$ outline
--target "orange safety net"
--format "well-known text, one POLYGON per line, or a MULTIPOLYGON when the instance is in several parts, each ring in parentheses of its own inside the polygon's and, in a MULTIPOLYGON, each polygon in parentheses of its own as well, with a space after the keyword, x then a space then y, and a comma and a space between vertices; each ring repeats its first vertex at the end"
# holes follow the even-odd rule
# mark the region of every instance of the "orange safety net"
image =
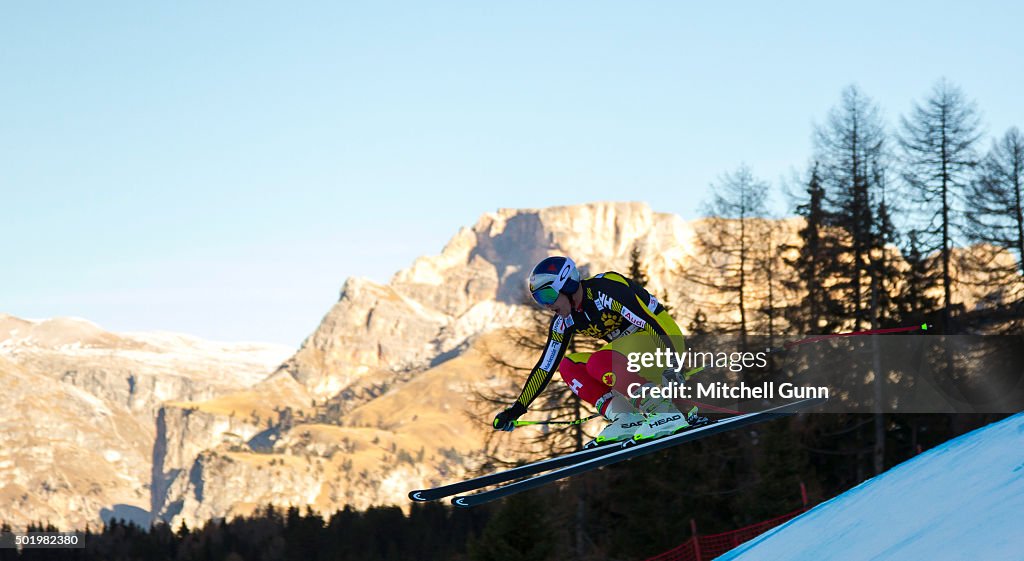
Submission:
POLYGON ((650 558, 645 561, 701 561, 710 560, 723 554, 743 543, 771 529, 784 523, 809 509, 804 508, 775 518, 757 523, 732 531, 705 536, 695 535, 679 546, 656 556, 650 558))

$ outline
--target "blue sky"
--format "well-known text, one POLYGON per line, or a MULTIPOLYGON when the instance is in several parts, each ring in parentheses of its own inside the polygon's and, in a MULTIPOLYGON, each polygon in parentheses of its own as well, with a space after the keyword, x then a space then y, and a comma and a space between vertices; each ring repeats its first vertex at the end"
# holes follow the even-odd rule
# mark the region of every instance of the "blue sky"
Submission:
POLYGON ((944 75, 977 101, 989 134, 1002 134, 1009 126, 1024 126, 1024 46, 1020 28, 1024 10, 1015 2, 883 2, 833 3, 695 2, 221 2, 8 2, 0 5, 0 189, 2 193, 0 311, 24 317, 80 316, 113 330, 172 330, 223 340, 260 340, 296 345, 315 328, 349 275, 384 281, 419 255, 437 252, 458 228, 499 207, 537 207, 602 200, 642 200, 657 210, 694 218, 714 179, 745 161, 759 177, 777 184, 807 164, 813 122, 821 122, 846 85, 854 83, 879 103, 892 123, 944 75))

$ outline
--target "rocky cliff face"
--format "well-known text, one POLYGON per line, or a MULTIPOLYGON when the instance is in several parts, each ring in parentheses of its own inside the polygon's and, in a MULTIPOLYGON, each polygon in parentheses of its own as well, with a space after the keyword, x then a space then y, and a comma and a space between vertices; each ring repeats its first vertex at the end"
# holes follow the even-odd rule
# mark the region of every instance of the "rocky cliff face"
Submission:
POLYGON ((173 525, 200 523, 208 519, 247 514, 264 505, 295 506, 309 505, 327 513, 349 505, 360 509, 382 504, 406 505, 409 489, 440 483, 442 479, 461 477, 476 465, 476 457, 488 432, 486 425, 467 420, 472 405, 466 398, 470 387, 490 383, 484 344, 507 345, 508 335, 498 332, 481 337, 472 347, 455 358, 418 374, 414 378, 341 416, 324 415, 322 407, 287 413, 291 420, 278 422, 261 434, 252 426, 234 428, 245 432, 236 439, 225 438, 223 410, 215 412, 211 402, 165 408, 167 424, 158 431, 158 442, 166 441, 167 449, 163 502, 152 509, 173 525), (200 415, 198 422, 186 417, 200 415))
POLYGON ((46 519, 62 528, 79 528, 113 516, 149 523, 151 468, 157 411, 167 399, 206 399, 251 386, 279 364, 287 355, 286 349, 269 345, 237 345, 210 343, 192 337, 167 334, 114 334, 83 320, 63 318, 45 321, 31 321, 0 314, 0 377, 6 390, 0 394, 0 501, 5 506, 1 518, 16 526, 46 519))
POLYGON ((281 432, 282 425, 290 422, 290 415, 303 413, 310 405, 309 395, 302 386, 286 374, 276 374, 247 389, 203 401, 171 401, 160 408, 156 420, 156 434, 153 448, 151 510, 156 516, 166 519, 174 518, 183 507, 181 492, 187 484, 194 481, 197 473, 205 473, 203 454, 206 450, 221 449, 228 452, 247 451, 265 452, 272 449, 281 432))

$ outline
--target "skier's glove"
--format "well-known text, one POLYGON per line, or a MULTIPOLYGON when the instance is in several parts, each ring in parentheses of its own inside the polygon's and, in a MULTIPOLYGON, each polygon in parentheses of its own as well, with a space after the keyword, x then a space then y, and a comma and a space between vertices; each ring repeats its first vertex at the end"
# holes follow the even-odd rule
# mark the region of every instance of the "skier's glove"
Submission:
POLYGON ((495 418, 492 424, 494 430, 507 431, 512 431, 515 427, 514 421, 526 412, 526 407, 517 401, 515 404, 499 413, 495 418))

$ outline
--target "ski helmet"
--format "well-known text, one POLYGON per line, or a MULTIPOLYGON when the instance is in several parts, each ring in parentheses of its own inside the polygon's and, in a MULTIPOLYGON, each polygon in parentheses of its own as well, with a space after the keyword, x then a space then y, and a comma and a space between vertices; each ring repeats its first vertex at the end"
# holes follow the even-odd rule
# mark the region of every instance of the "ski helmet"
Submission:
POLYGON ((575 264, 570 258, 561 256, 553 256, 543 260, 535 266, 529 278, 529 289, 533 297, 540 305, 545 306, 553 304, 557 299, 560 292, 570 296, 578 290, 580 283, 580 274, 575 264))

